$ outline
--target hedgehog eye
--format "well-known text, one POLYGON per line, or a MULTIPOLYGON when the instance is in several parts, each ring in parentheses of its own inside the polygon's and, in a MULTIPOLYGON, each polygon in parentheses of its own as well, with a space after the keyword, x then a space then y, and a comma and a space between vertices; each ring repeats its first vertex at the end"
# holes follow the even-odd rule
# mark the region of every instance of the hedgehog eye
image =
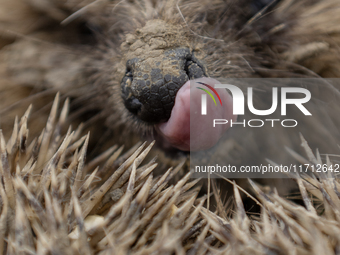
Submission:
POLYGON ((200 78, 206 76, 203 68, 201 64, 196 60, 193 58, 191 57, 186 60, 184 69, 186 73, 190 80, 191 79, 195 79, 200 78))

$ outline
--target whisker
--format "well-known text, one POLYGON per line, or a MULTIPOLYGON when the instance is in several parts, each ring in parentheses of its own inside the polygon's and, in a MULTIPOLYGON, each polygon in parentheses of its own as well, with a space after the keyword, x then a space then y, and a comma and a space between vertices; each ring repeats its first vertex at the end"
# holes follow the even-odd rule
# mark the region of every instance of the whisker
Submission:
MULTIPOLYGON (((69 16, 60 23, 62 25, 66 25, 73 21, 77 18, 81 16, 83 14, 90 8, 94 6, 100 2, 106 1, 108 0, 97 0, 81 8, 69 16)), ((113 14, 113 12, 116 8, 119 5, 126 0, 122 0, 116 4, 111 11, 113 14)))
POLYGON ((58 92, 54 89, 49 89, 33 94, 19 101, 12 104, 1 110, 0 109, 0 114, 3 114, 13 109, 19 105, 23 103, 28 103, 36 99, 40 98, 44 96, 51 95, 56 93, 58 92))
POLYGON ((255 72, 255 71, 251 66, 249 62, 241 55, 236 55, 239 57, 243 60, 244 60, 244 61, 251 70, 254 74, 255 72))
POLYGON ((6 34, 6 33, 9 34, 16 36, 14 37, 22 38, 27 40, 44 44, 51 45, 55 47, 57 47, 61 49, 69 49, 65 46, 60 44, 58 44, 48 41, 44 41, 46 40, 39 39, 35 37, 23 34, 20 33, 15 31, 0 27, 0 31, 1 31, 6 34))
POLYGON ((178 0, 177 4, 176 2, 176 7, 178 11, 186 26, 190 31, 190 32, 196 36, 198 36, 198 37, 210 40, 215 40, 220 42, 224 42, 224 40, 220 39, 212 38, 200 35, 195 32, 190 28, 181 11, 178 4, 180 0, 178 0))
POLYGON ((263 8, 258 12, 250 19, 247 22, 244 26, 238 33, 239 34, 241 34, 247 26, 251 25, 252 24, 258 20, 263 17, 263 13, 265 13, 268 9, 269 8, 277 2, 277 0, 274 0, 271 2, 263 8))
POLYGON ((102 0, 97 0, 93 2, 92 2, 78 10, 69 16, 60 23, 62 25, 66 25, 68 24, 77 18, 84 13, 88 9, 96 4, 101 1, 104 1, 102 0))

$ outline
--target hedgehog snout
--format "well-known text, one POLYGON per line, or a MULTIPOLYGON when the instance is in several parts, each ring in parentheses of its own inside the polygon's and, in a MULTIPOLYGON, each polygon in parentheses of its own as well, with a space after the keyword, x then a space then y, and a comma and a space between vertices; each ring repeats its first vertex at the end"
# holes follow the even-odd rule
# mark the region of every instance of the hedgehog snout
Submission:
POLYGON ((199 78, 206 76, 203 65, 197 60, 192 52, 187 48, 178 48, 165 51, 155 57, 145 57, 141 56, 127 60, 126 67, 126 72, 121 82, 122 96, 125 106, 131 113, 139 119, 149 124, 155 124, 165 122, 170 118, 171 112, 175 102, 175 98, 178 91, 188 80, 199 78))

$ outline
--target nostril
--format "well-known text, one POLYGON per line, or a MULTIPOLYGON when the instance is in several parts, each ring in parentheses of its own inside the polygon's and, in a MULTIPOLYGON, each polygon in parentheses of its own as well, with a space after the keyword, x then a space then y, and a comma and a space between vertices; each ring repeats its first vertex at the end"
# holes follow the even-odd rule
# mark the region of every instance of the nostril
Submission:
POLYGON ((206 76, 204 70, 203 66, 195 59, 191 56, 187 58, 184 68, 185 71, 190 80, 195 79, 197 79, 206 76))
POLYGON ((125 107, 132 113, 136 115, 140 112, 142 107, 142 103, 136 98, 132 96, 126 100, 125 101, 125 107))

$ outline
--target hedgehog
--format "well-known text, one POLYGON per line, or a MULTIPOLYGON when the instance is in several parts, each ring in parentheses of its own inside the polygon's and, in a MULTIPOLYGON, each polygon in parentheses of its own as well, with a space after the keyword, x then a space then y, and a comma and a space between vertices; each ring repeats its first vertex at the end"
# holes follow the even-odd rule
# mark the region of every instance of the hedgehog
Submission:
MULTIPOLYGON (((160 193, 169 181, 170 171, 165 173, 166 166, 175 166, 189 155, 191 138, 188 129, 188 118, 183 118, 178 112, 189 114, 188 104, 180 104, 187 84, 203 82, 208 84, 223 83, 230 78, 337 78, 339 73, 338 24, 339 3, 335 0, 319 1, 260 1, 147 1, 16 1, 2 1, 0 28, 1 32, 1 114, 3 169, 3 195, 11 206, 5 208, 3 231, 7 241, 3 249, 10 253, 33 251, 39 247, 48 247, 48 242, 38 246, 51 220, 55 221, 58 213, 63 221, 67 248, 75 239, 75 250, 107 252, 99 245, 101 236, 105 236, 103 243, 111 245, 112 253, 119 242, 115 241, 115 231, 123 229, 128 233, 134 233, 134 239, 115 252, 196 253, 229 252, 234 254, 280 252, 284 251, 296 253, 337 250, 336 230, 327 231, 320 225, 313 225, 316 218, 327 225, 336 211, 337 182, 334 176, 323 183, 321 176, 313 179, 305 175, 303 181, 295 176, 305 207, 301 207, 281 199, 276 192, 267 195, 250 180, 250 185, 260 201, 232 181, 237 209, 233 220, 223 205, 219 188, 213 185, 217 213, 209 212, 209 193, 207 209, 202 208, 202 198, 196 198, 197 190, 186 193, 194 184, 186 184, 188 167, 177 167, 172 177, 186 189, 176 185, 174 200, 166 200, 166 216, 145 215, 154 200, 153 193, 148 190, 158 182, 150 174, 154 167, 154 155, 158 153, 162 183, 160 193), (122 202, 130 201, 133 208, 139 200, 140 208, 130 212, 137 217, 132 224, 119 227, 120 221, 116 215, 110 218, 110 211, 129 212, 128 206, 116 209, 122 202), (261 209, 261 219, 249 220, 244 210, 239 190, 248 195, 261 209), (28 110, 20 122, 16 119, 12 136, 10 131, 14 117, 24 110, 30 102, 38 111, 32 112, 30 137, 38 137, 26 147, 28 110), (115 143, 132 149, 126 155, 134 155, 123 168, 110 168, 116 158, 119 166, 129 156, 117 159, 122 149, 116 150, 115 143), (156 245, 147 250, 165 233, 177 233, 179 229, 183 230, 174 241, 166 234, 163 239, 177 244, 168 247, 156 245), (155 139, 155 149, 148 148, 140 159, 141 148, 133 147, 140 139, 155 139), (323 202, 326 218, 320 218, 306 189, 323 202), (89 231, 92 220, 103 230, 92 247, 90 234, 100 230, 89 231), (59 97, 66 102, 58 125, 54 126, 59 97), (332 242, 315 242, 313 232, 320 229, 319 238, 331 237, 332 242), (174 228, 168 220, 173 220, 184 211, 189 211, 174 228), (280 237, 270 239, 264 230, 271 228, 280 237), (13 219, 26 226, 17 226, 15 231, 8 227, 13 219), (148 153, 149 165, 138 168, 141 160, 148 153), (56 92, 59 92, 47 121, 48 109, 56 92), (65 128, 70 125, 81 125, 74 134, 65 128), (313 222, 299 218, 307 210, 313 222), (153 230, 143 232, 138 219, 153 230), (49 211, 52 218, 38 214, 38 210, 49 211), (91 141, 88 135, 78 140, 79 134, 91 131, 91 141), (85 166, 85 150, 92 161, 85 166), (52 200, 63 208, 57 212, 52 204, 52 200), (64 169, 68 169, 69 179, 63 179, 64 169), (120 185, 113 183, 121 174, 122 178, 120 185), (102 164, 104 168, 96 170, 91 166, 102 164), (14 236, 19 232, 27 233, 26 237, 14 236), (91 182, 97 178, 103 187, 91 182), (149 195, 140 203, 143 192, 149 195), (283 231, 284 225, 290 230, 289 235, 283 231), (12 180, 14 174, 24 180, 12 180), (33 217, 41 219, 37 224, 33 223, 33 217), (18 249, 27 241, 24 251, 18 249), (157 221, 153 226, 148 216, 157 221), (248 245, 240 234, 247 236, 248 245), (187 199, 191 200, 189 204, 181 204, 187 199), (322 193, 311 191, 315 187, 322 193), (277 212, 272 204, 281 208, 277 212), (64 117, 69 109, 70 117, 64 117), (113 153, 112 158, 103 163, 113 153), (276 220, 282 223, 279 227, 276 220)), ((256 158, 258 164, 266 158, 259 158, 259 142, 265 133, 267 143, 276 145, 265 151, 265 156, 276 161, 290 161, 320 163, 323 156, 317 151, 314 155, 311 151, 318 148, 324 153, 336 154, 339 137, 338 123, 339 94, 336 83, 325 83, 316 89, 318 97, 313 101, 314 119, 303 124, 301 132, 311 146, 311 150, 298 133, 292 136, 280 130, 271 133, 264 129, 247 133, 229 129, 222 132, 229 140, 222 145, 215 141, 222 157, 230 162, 237 162, 256 158), (286 146, 299 151, 307 150, 308 160, 304 159, 295 152, 281 150, 286 146)), ((266 87, 259 87, 264 93, 256 99, 259 104, 268 104, 266 87)), ((210 146, 210 136, 204 136, 199 146, 210 146)))

